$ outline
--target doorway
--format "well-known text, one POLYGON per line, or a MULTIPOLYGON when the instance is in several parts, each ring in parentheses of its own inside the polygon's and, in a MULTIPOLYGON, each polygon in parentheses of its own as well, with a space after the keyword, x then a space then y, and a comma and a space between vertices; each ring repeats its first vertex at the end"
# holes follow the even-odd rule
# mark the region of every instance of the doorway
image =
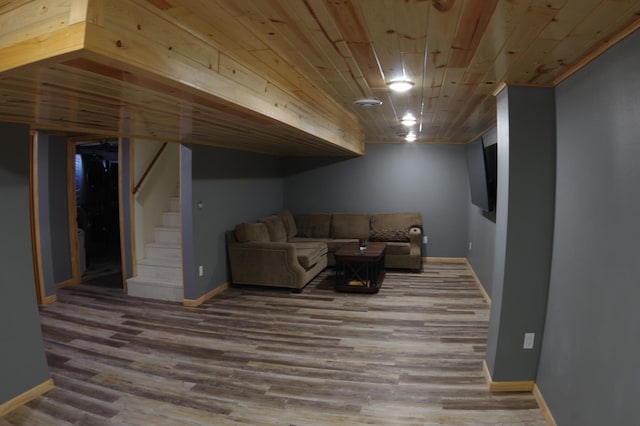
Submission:
POLYGON ((82 283, 107 287, 124 288, 123 281, 120 233, 119 194, 119 144, 117 139, 102 139, 96 141, 76 142, 74 155, 76 220, 78 229, 78 241, 79 265, 82 283))

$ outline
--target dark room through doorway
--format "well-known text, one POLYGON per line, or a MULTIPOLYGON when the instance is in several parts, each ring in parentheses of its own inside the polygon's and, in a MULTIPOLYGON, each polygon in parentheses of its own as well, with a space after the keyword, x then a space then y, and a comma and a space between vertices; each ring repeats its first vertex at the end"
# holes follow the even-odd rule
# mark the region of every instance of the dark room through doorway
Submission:
POLYGON ((119 184, 118 141, 110 139, 77 143, 75 154, 75 187, 78 233, 78 242, 81 278, 81 283, 110 287, 123 288, 120 237, 119 208, 119 184))

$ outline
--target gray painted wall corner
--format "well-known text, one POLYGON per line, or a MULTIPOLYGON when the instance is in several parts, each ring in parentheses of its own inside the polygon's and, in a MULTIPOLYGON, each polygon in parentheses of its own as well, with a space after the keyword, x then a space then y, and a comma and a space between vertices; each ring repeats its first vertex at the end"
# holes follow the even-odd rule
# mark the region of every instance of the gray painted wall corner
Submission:
POLYGON ((185 145, 181 145, 179 157, 180 159, 180 193, 182 230, 183 270, 183 291, 185 299, 197 299, 203 295, 207 291, 202 291, 197 287, 196 282, 194 251, 194 239, 192 185, 192 152, 191 148, 185 145))
POLYGON ((638 196, 640 145, 640 81, 636 74, 640 67, 640 32, 635 32, 556 87, 557 123, 557 174, 554 242, 548 305, 537 383, 554 417, 560 425, 638 425, 637 396, 640 392, 640 341, 637 337, 640 326, 640 287, 637 283, 640 272, 640 258, 638 254, 640 203, 638 196))
POLYGON ((443 257, 465 257, 467 249, 469 189, 464 145, 388 144, 366 144, 366 156, 355 158, 333 158, 319 159, 291 158, 286 161, 284 185, 284 205, 295 213, 310 212, 361 212, 365 213, 415 211, 422 213, 425 233, 429 243, 423 251, 423 256, 443 257))
POLYGON ((185 298, 194 299, 225 283, 230 282, 226 253, 225 232, 232 229, 240 222, 254 222, 260 218, 280 211, 283 207, 283 182, 280 158, 271 156, 198 145, 190 146, 191 152, 191 199, 189 205, 184 205, 189 201, 183 200, 183 207, 191 209, 193 254, 191 268, 193 272, 193 285, 185 288, 185 298), (196 274, 202 265, 203 275, 196 274))
POLYGON ((550 88, 515 87, 509 86, 498 95, 498 198, 494 279, 492 291, 492 302, 487 353, 487 362, 494 381, 512 381, 535 380, 545 316, 551 260, 555 190, 555 153, 556 139, 554 90, 550 88), (523 347, 525 333, 535 333, 534 346, 528 350, 523 347))
POLYGON ((4 237, 0 241, 0 259, 11 267, 0 268, 0 339, 2 345, 0 351, 0 404, 10 400, 44 382, 50 378, 46 361, 35 292, 34 267, 32 259, 29 196, 29 127, 25 125, 9 124, 0 123, 0 194, 4 200, 11 200, 11 208, 3 209, 3 219, 0 223, 0 231, 4 237))

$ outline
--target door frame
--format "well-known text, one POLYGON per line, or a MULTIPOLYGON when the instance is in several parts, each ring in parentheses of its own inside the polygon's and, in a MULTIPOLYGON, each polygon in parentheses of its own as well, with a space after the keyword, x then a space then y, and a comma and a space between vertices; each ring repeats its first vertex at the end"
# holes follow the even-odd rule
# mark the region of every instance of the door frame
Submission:
POLYGON ((40 227, 39 200, 38 196, 39 192, 38 177, 38 149, 37 142, 38 132, 30 130, 29 153, 29 188, 31 240, 32 244, 32 256, 33 262, 35 291, 38 304, 45 304, 47 299, 43 278, 40 227))

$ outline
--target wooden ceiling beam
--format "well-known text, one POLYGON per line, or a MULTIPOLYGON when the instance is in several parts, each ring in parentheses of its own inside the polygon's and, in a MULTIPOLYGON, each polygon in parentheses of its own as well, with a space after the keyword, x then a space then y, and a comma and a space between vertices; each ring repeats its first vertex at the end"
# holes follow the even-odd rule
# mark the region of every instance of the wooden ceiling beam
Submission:
POLYGON ((35 126, 67 126, 71 129, 90 129, 111 134, 128 131, 140 137, 163 138, 179 142, 240 146, 259 152, 270 151, 298 155, 306 149, 310 151, 361 155, 364 150, 364 131, 355 116, 308 82, 298 88, 292 84, 301 82, 299 73, 290 65, 280 65, 279 73, 289 73, 292 78, 270 79, 258 71, 266 66, 261 61, 242 63, 232 51, 190 30, 186 23, 176 21, 169 12, 173 7, 170 2, 139 0, 70 0, 21 3, 0 15, 0 71, 9 71, 0 77, 0 82, 22 77, 10 71, 20 66, 29 71, 27 81, 22 80, 24 91, 11 91, 11 98, 0 103, 0 116, 13 116, 19 111, 28 117, 16 117, 15 121, 28 122, 35 126), (59 112, 42 116, 42 108, 49 112, 56 103, 62 104, 59 112), (60 78, 66 72, 70 72, 75 79, 60 78))

